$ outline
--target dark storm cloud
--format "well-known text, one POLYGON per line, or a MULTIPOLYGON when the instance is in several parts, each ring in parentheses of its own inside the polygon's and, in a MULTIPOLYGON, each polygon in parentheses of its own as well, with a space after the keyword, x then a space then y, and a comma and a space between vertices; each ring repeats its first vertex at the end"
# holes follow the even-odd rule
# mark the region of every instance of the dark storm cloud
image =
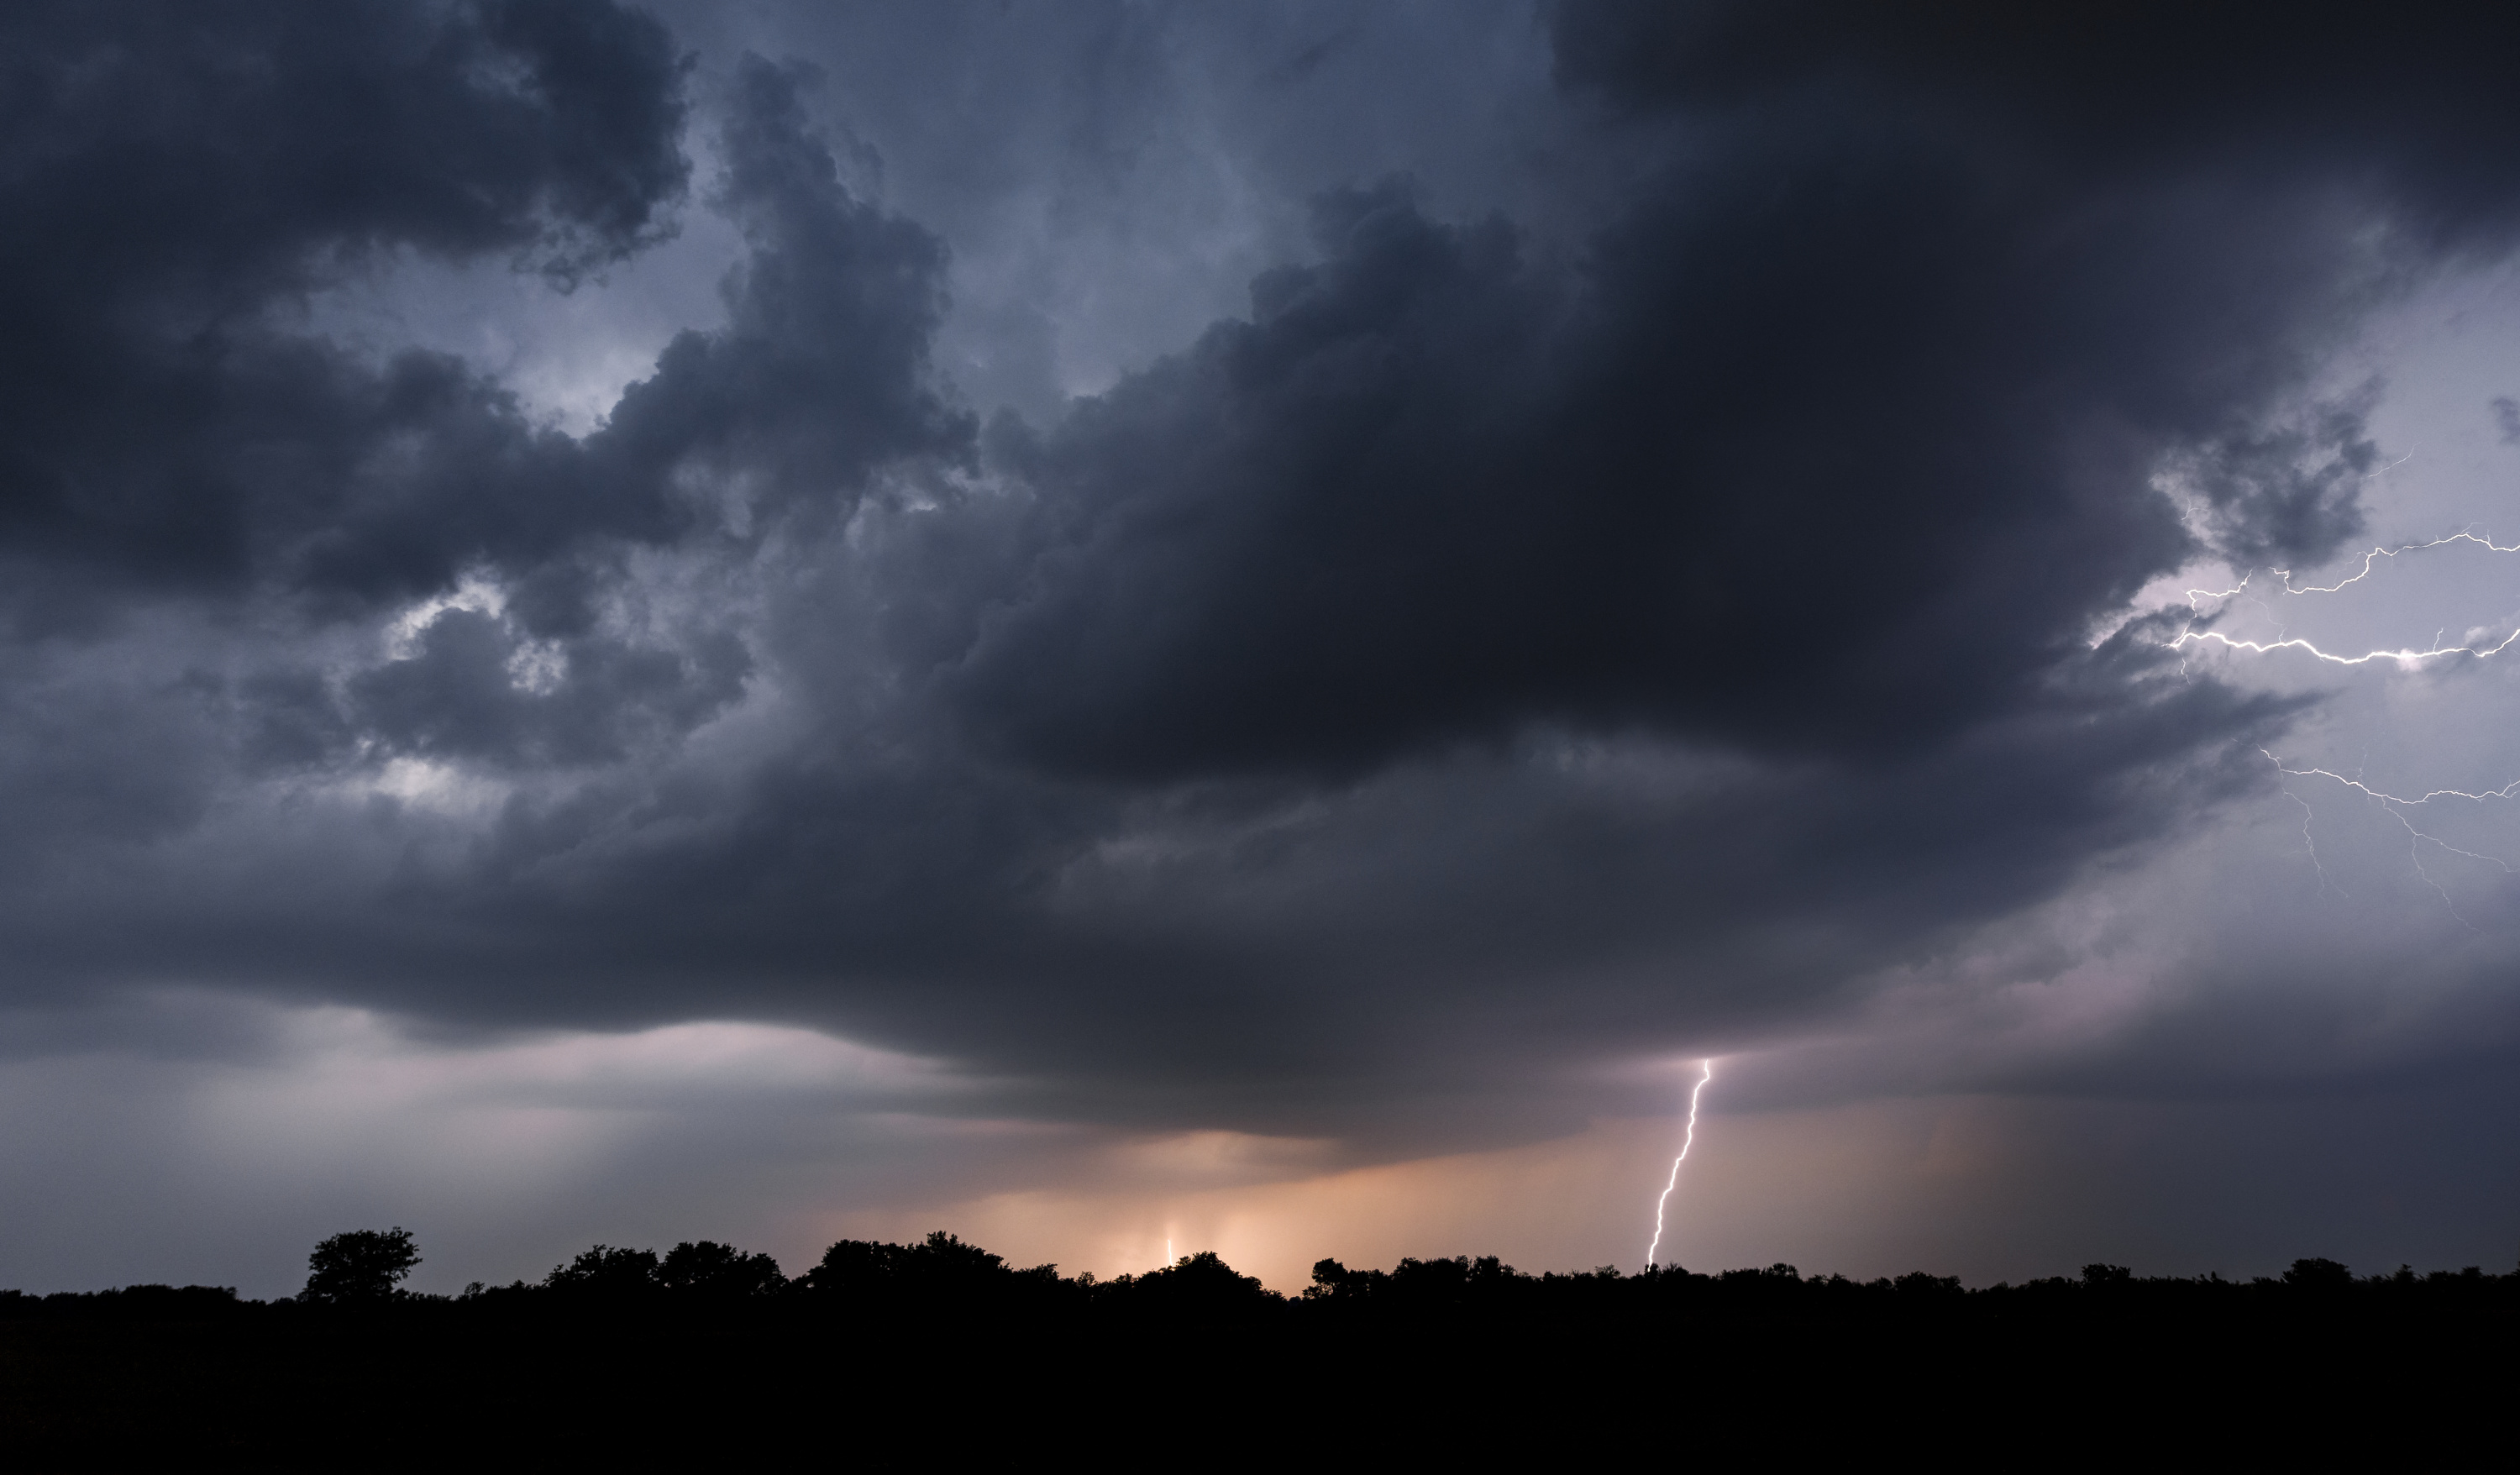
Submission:
MULTIPOLYGON (((1336 197, 1322 206, 1322 263, 1255 283, 1251 315, 1079 410, 1024 465, 1046 495, 1037 565, 957 678, 974 729, 1067 771, 1162 778, 1239 768, 1343 769, 1537 720, 1649 729, 1770 751, 1862 753, 1931 741, 2029 702, 2099 613, 2201 550, 2150 479, 2167 467, 2186 471, 2216 547, 2244 562, 2320 559, 2361 527, 2355 497, 2375 457, 2354 401, 2272 422, 2355 309, 2445 237, 2484 235, 2508 220, 2508 179, 2457 161, 2520 131, 2500 86, 2470 67, 2445 78, 2383 71, 2384 96, 2431 98, 2430 127, 2401 126, 2386 100, 2253 88, 2264 64, 2227 54, 2100 97, 2091 87, 2014 88, 2002 22, 1803 53, 1787 38, 1837 35, 1829 18, 1774 21, 1771 10, 1571 7, 1559 19, 1567 80, 1678 117, 1672 161, 1567 277, 1524 265, 1507 222, 1449 227, 1421 218, 1398 188, 1336 197), (2377 220, 2417 240, 2376 252, 2353 228, 2377 220), (2310 112, 2264 139, 2259 102, 2310 112)), ((2339 31, 2313 76, 2341 76, 2357 42, 2339 31)), ((2176 31, 2152 25, 2103 27, 2121 48, 2176 31)))
POLYGON ((2149 622, 2098 639, 2140 586, 2200 555, 2316 560, 2358 530, 2366 401, 2311 399, 2319 361, 2367 306, 2444 258, 2502 244, 2520 182, 2489 164, 2520 141, 2499 75, 2456 60, 2419 88, 2414 41, 2394 39, 2366 93, 2344 88, 2355 38, 2309 24, 2269 58, 2162 13, 2097 21, 2089 54, 1992 15, 1956 30, 1917 12, 1568 6, 1556 14, 1559 74, 1602 154, 1597 229, 1570 254, 1508 217, 1454 219, 1371 177, 1319 202, 1316 257, 1258 277, 1249 308, 1049 423, 974 423, 930 371, 951 263, 938 236, 853 194, 804 103, 812 72, 749 58, 697 87, 722 170, 700 196, 742 233, 722 326, 681 334, 586 436, 543 427, 496 378, 444 355, 360 360, 283 311, 352 260, 405 249, 579 275, 655 236, 682 188, 683 68, 655 24, 605 7, 224 12, 21 27, 11 134, 6 555, 27 570, 9 736, 11 793, 87 858, 9 900, 27 988, 168 977, 365 1001, 462 1022, 590 1023, 746 1013, 803 1019, 1032 1077, 1064 1108, 1359 1131, 1354 1105, 1417 1092, 1475 1131, 1470 1085, 1778 1028, 2268 782, 2256 750, 2298 707, 2174 675, 2149 622), (2173 58, 2118 90, 2112 64, 2151 46, 2173 58))
POLYGON ((219 778, 220 730, 200 691, 144 681, 80 680, 22 665, 0 691, 0 720, 9 738, 0 747, 0 782, 7 791, 10 837, 0 852, 0 866, 25 874, 41 869, 66 839, 119 844, 159 838, 197 824, 219 778))
MULTIPOLYGON (((1040 776, 1030 827, 986 832, 1008 892, 925 946, 941 994, 978 986, 1005 1051, 1164 1056, 1186 1076, 1353 1049, 1388 1061, 1434 1039, 1456 1056, 1656 1038, 1667 1020, 1711 1018, 1728 988, 1779 1007, 2057 888, 2089 858, 2159 836, 2253 782, 2246 762, 2283 713, 2208 689, 2166 699, 2141 626, 2094 652, 2093 623, 2197 555, 2316 561, 2359 530, 2365 399, 2304 403, 2315 370, 2363 310, 2447 252, 2499 242, 2513 192, 2471 135, 2518 132, 2487 71, 2391 72, 2395 101, 2446 84, 2420 128, 2389 107, 2284 86, 2291 127, 2266 134, 2219 101, 2232 54, 2162 78, 2121 140, 2095 96, 2009 86, 2004 52, 1919 74, 1903 51, 1757 54, 1692 89, 1693 51, 1656 50, 1665 10, 1560 12, 1561 74, 1577 93, 1615 93, 1623 147, 1662 156, 1570 269, 1525 249, 1513 222, 1430 220, 1393 184, 1333 194, 1320 207, 1320 261, 1259 278, 1250 311, 1036 433, 1009 425, 992 441, 1021 499, 964 512, 1001 536, 906 538, 886 628, 977 752, 1040 776), (1784 767, 1658 806, 1625 790, 1597 810, 1539 758, 1558 735, 1675 739, 1784 767), (1175 794, 1181 854, 1126 880, 1048 812, 1081 794, 1175 794), (1238 802, 1253 817, 1328 810, 1230 843, 1238 802), (1602 65, 1642 53, 1678 58, 1669 73, 1602 65), (2192 522, 2154 483, 2168 475, 2196 501, 2192 522)), ((852 1015, 926 1041, 921 995, 865 995, 852 1015)), ((2353 37, 2321 41, 2319 76, 2351 67, 2353 37)), ((1747 22, 1694 11, 1714 46, 1747 22)))
POLYGON ((440 614, 421 633, 417 654, 361 673, 350 681, 348 693, 361 727, 393 752, 513 765, 568 765, 619 759, 653 726, 677 735, 705 720, 738 696, 750 663, 741 644, 723 635, 690 655, 592 637, 571 643, 548 693, 518 687, 515 672, 519 643, 503 621, 460 607, 440 614))
MULTIPOLYGON (((763 869, 886 887, 846 941, 872 974, 917 968, 919 985, 861 989, 835 1000, 849 1028, 977 1056, 1061 1084, 1051 1098, 1147 1121, 1223 1110, 1244 1128, 1463 1144, 1499 1128, 1571 1130, 1602 1097, 1580 1092, 1548 1108, 1496 1084, 1583 1075, 1598 1061, 1722 1037, 1750 1038, 1845 1002, 1856 974, 1961 943, 1966 925, 2049 897, 2097 856, 2119 852, 2263 782, 2262 759, 2228 739, 2276 731, 2284 708, 2207 686, 2094 684, 2082 703, 2055 693, 2055 710, 1995 723, 1930 752, 1855 769, 1692 760, 1651 746, 1535 736, 1508 752, 1419 761, 1336 788, 1202 785, 1117 815, 1014 789, 988 828, 958 804, 948 834, 996 860, 985 873, 936 850, 933 830, 907 846, 837 826, 947 814, 924 796, 781 790, 792 814, 780 839, 701 878, 671 872, 647 883, 690 908, 763 869), (940 858, 965 887, 942 907, 932 887, 940 858), (1081 819, 1114 841, 1083 848, 1072 837, 1081 819)), ((792 958, 817 956, 834 918, 756 939, 792 958)))
POLYGON ((285 309, 313 289, 400 249, 455 259, 492 253, 571 280, 656 238, 685 184, 683 65, 654 22, 606 5, 508 4, 433 7, 24 8, 14 13, 7 107, 13 125, 0 186, 14 227, 0 270, 8 334, 0 554, 18 559, 20 617, 44 624, 90 610, 95 582, 239 593, 274 588, 351 607, 430 594, 475 563, 529 577, 519 615, 557 630, 582 617, 584 575, 569 566, 611 543, 673 541, 696 520, 669 479, 691 459, 734 454, 826 488, 855 479, 872 461, 957 441, 958 425, 920 390, 915 369, 937 309, 933 238, 838 196, 829 155, 794 139, 788 80, 765 66, 745 72, 730 102, 723 201, 759 246, 721 335, 685 335, 605 432, 582 445, 530 423, 510 391, 445 355, 410 351, 373 369, 327 340, 290 330, 285 309))
POLYGON ((5 186, 16 233, 1 302, 19 328, 0 363, 11 383, 0 547, 22 629, 109 631, 117 612, 174 598, 269 624, 338 621, 490 575, 508 587, 501 616, 451 608, 419 630, 413 656, 335 681, 311 666, 133 677, 111 695, 55 679, 41 718, 13 726, 22 774, 17 844, 154 833, 198 812, 219 778, 202 723, 225 705, 243 772, 263 776, 394 754, 544 765, 604 761, 705 720, 741 692, 750 659, 725 622, 692 614, 632 634, 595 629, 596 606, 619 596, 626 549, 770 531, 785 512, 856 489, 870 466, 919 453, 961 454, 969 426, 923 386, 923 345, 939 306, 936 241, 845 196, 828 154, 798 133, 792 76, 761 63, 742 69, 720 107, 727 172, 714 197, 754 245, 720 331, 681 335, 600 432, 580 441, 533 424, 508 389, 446 354, 404 352, 378 366, 292 326, 291 303, 385 252, 510 253, 521 267, 571 277, 653 240, 684 182, 682 65, 653 22, 608 6, 511 6, 349 11, 19 12, 11 104, 41 123, 14 136, 5 186), (544 665, 538 689, 517 686, 518 661, 544 665), (171 742, 184 762, 142 755, 171 742))
POLYGON ((854 198, 842 185, 831 148, 812 133, 796 93, 811 70, 784 70, 747 57, 737 76, 722 140, 728 170, 717 203, 740 224, 752 250, 724 287, 731 321, 719 332, 679 335, 660 356, 654 376, 629 388, 590 452, 624 476, 650 476, 689 460, 760 482, 752 498, 766 514, 794 499, 854 489, 875 467, 911 456, 964 456, 973 429, 967 416, 942 403, 925 374, 927 345, 943 310, 943 246, 930 233, 854 198))
POLYGON ((1868 5, 1849 0, 1655 5, 1646 0, 1570 0, 1557 9, 1553 37, 1560 79, 1642 112, 1673 108, 1706 117, 1768 117, 1853 106, 1878 118, 1927 124, 1958 151, 2030 154, 2052 168, 2057 185, 2091 195, 2168 175, 2228 185, 2377 188, 2390 200, 2393 223, 2434 243, 2500 246, 2515 207, 2505 149, 2520 120, 2520 103, 2502 83, 2520 28, 2511 16, 2439 2, 2395 8, 2383 25, 2359 6, 2328 3, 2279 9, 2145 0, 2131 4, 2012 7, 1987 0, 1932 5, 1868 5))
POLYGON ((93 613, 95 583, 231 589, 273 575, 366 599, 427 590, 459 559, 550 546, 556 450, 522 424, 509 396, 444 361, 414 354, 374 375, 329 344, 275 329, 268 314, 359 259, 407 247, 450 259, 495 252, 568 277, 623 256, 665 226, 660 210, 684 186, 678 65, 661 27, 611 7, 518 2, 473 6, 12 6, 0 65, 0 205, 9 223, 0 239, 0 554, 11 559, 19 617, 44 624, 93 613), (460 504, 473 487, 505 515, 460 504))

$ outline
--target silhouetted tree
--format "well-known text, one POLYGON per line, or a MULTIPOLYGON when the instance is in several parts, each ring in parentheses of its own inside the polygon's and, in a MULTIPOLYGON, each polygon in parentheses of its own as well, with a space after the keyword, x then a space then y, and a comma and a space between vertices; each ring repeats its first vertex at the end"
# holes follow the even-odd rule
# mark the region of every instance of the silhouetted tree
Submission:
POLYGON ((2081 1282, 2084 1288, 2091 1290, 2109 1290, 2125 1287, 2133 1282, 2133 1272, 2126 1267, 2094 1262, 2082 1268, 2081 1282))
POLYGON ((665 1255, 654 1276, 663 1288, 680 1296, 712 1300, 738 1300, 778 1293, 788 1284, 775 1259, 766 1253, 745 1254, 730 1246, 710 1241, 681 1242, 665 1255))
POLYGON ((322 1239, 309 1256, 309 1277, 299 1299, 322 1304, 371 1303, 388 1300, 421 1260, 412 1232, 398 1227, 382 1231, 355 1229, 322 1239))
POLYGON ((1303 1293, 1303 1299, 1309 1301, 1333 1301, 1350 1304, 1370 1299, 1389 1278, 1384 1273, 1377 1271, 1351 1271, 1335 1258, 1324 1258, 1312 1267, 1311 1283, 1303 1293))
POLYGON ((841 1296, 860 1301, 964 1304, 1013 1297, 1027 1298, 1058 1286, 1055 1265, 1020 1271, 1008 1267, 1003 1258, 939 1229, 915 1246, 874 1241, 841 1240, 831 1246, 815 1268, 798 1278, 801 1286, 818 1297, 841 1296))
POLYGON ((1237 1273, 1212 1250, 1182 1257, 1167 1268, 1134 1277, 1118 1301, 1135 1309, 1202 1316, 1226 1316, 1252 1312, 1283 1302, 1283 1297, 1265 1288, 1258 1278, 1237 1273))
POLYGON ((652 1250, 634 1250, 598 1244, 576 1256, 568 1265, 555 1268, 543 1281, 546 1288, 574 1298, 610 1301, 636 1300, 660 1292, 658 1258, 652 1250))
POLYGON ((2355 1281, 2348 1266, 2321 1258, 2296 1260, 2281 1277, 2283 1284, 2299 1289, 2333 1292, 2350 1288, 2355 1281))

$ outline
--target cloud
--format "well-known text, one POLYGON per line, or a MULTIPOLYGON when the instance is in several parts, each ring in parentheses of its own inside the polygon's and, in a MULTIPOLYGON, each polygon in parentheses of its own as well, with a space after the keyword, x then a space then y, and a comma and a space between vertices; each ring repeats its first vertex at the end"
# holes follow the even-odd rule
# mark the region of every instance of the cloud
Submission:
POLYGON ((513 397, 440 358, 415 352, 376 374, 325 341, 286 331, 271 316, 356 261, 402 247, 448 258, 497 254, 571 279, 654 240, 685 181, 679 63, 654 22, 611 7, 518 3, 441 8, 235 6, 208 17, 161 7, 22 6, 8 22, 10 136, 4 168, 14 231, 0 274, 0 311, 7 314, 0 556, 10 560, 16 619, 38 630, 106 618, 110 589, 234 590, 270 579, 360 600, 426 591, 466 557, 512 555, 546 542, 557 448, 517 417, 513 397))
POLYGON ((547 693, 518 684, 518 662, 526 652, 500 622, 479 612, 450 608, 425 627, 418 654, 359 673, 347 690, 363 729, 382 746, 398 752, 505 764, 568 764, 620 758, 651 722, 677 734, 710 718, 739 694, 749 664, 741 645, 728 637, 688 658, 675 652, 593 639, 571 642, 547 693))
MULTIPOLYGON (((2012 86, 2013 50, 2060 67, 2061 40, 1999 22, 1841 46, 1829 24, 1771 25, 1765 11, 1567 6, 1558 15, 1561 76, 1686 129, 1571 271, 1526 262, 1511 224, 1429 221, 1398 186, 1330 195, 1319 207, 1320 263, 1260 278, 1249 314, 1083 406, 1016 462, 1040 492, 1034 549, 954 679, 974 732, 1053 769, 1139 780, 1267 769, 1338 772, 1540 721, 1648 731, 1763 751, 1844 755, 1937 741, 2029 701, 2094 617, 2202 553, 2316 563, 2359 531, 2367 398, 2296 409, 2313 372, 2367 306, 2451 239, 2499 242, 2508 191, 2443 161, 2476 147, 2464 127, 2512 131, 2498 91, 2463 71, 2422 128, 2374 123, 2371 100, 2280 90, 2283 107, 2321 113, 2324 148, 2266 136, 2202 66, 2157 81, 2187 127, 2108 132, 2127 101, 2012 86), (2191 467, 2203 542, 2152 482, 2169 464, 2191 467)), ((2351 39, 2326 35, 2321 67, 2352 60, 2351 39)))

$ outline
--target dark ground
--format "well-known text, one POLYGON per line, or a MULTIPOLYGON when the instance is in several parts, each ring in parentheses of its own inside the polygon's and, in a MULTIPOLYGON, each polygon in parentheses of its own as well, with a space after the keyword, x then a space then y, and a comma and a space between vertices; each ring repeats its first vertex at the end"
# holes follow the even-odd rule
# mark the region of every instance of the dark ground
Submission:
POLYGON ((2213 1295, 2061 1286, 2041 1302, 1989 1294, 1826 1296, 1777 1291, 1625 1311, 1334 1304, 1334 1298, 1204 1315, 1177 1307, 1142 1316, 965 1306, 810 1306, 794 1301, 704 1309, 418 1302, 360 1309, 234 1303, 205 1315, 161 1319, 141 1308, 75 1307, 0 1320, 0 1459, 10 1470, 895 1467, 1047 1461, 1180 1466, 1500 1462, 1657 1467, 1701 1456, 2027 1465, 2329 1459, 2368 1447, 2402 1468, 2505 1448, 2516 1321, 2498 1295, 2426 1299, 2350 1292, 2213 1295))

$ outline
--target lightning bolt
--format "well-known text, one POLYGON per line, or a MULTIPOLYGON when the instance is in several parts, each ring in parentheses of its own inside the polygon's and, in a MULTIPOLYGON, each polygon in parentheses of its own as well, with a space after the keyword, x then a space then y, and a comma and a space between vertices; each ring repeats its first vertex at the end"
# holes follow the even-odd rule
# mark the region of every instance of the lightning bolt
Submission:
POLYGON ((2420 650, 2409 648, 2369 651, 2360 655, 2349 656, 2322 650, 2312 642, 2298 638, 2265 642, 2232 639, 2216 632, 2185 631, 2165 645, 2177 650, 2191 643, 2213 642, 2230 648, 2266 654, 2280 649, 2297 649, 2308 653, 2322 661, 2351 667, 2380 660, 2395 660, 2408 667, 2435 657, 2460 655, 2484 658, 2499 654, 2520 641, 2520 628, 2494 646, 2482 648, 2443 648, 2437 638, 2432 648, 2420 650))
MULTIPOLYGON (((2374 569, 2378 559, 2389 559, 2461 542, 2475 544, 2491 552, 2503 554, 2520 553, 2520 544, 2505 546, 2494 543, 2489 536, 2482 537, 2463 529, 2456 533, 2424 542, 2404 544, 2394 547, 2375 547, 2363 556, 2362 567, 2354 575, 2327 586, 2293 586, 2291 570, 2271 567, 2265 570, 2282 578, 2286 595, 2336 593, 2367 577, 2374 569)), ((2185 590, 2191 608, 2201 599, 2228 599, 2240 595, 2255 576, 2254 572, 2231 589, 2224 591, 2185 590)))
MULTIPOLYGON (((2437 539, 2372 548, 2362 555, 2357 571, 2326 585, 2298 585, 2291 570, 2272 567, 2251 571, 2230 589, 2184 591, 2192 616, 2204 618, 2206 602, 2250 601, 2278 622, 2277 638, 2271 641, 2240 640, 2190 626, 2162 646, 2175 650, 2211 641, 2230 649, 2263 654, 2286 649, 2304 652, 2323 662, 2350 667, 2390 660, 2408 671, 2434 658, 2461 655, 2484 660, 2520 646, 2520 629, 2492 645, 2444 647, 2440 631, 2429 648, 2371 650, 2356 655, 2324 650, 2309 640, 2284 637, 2274 608, 2250 589, 2261 571, 2278 577, 2283 596, 2337 594, 2370 577, 2381 561, 2464 542, 2494 554, 2520 554, 2520 543, 2503 546, 2468 527, 2437 539)), ((2382 791, 2362 782, 2361 769, 2352 777, 2318 767, 2289 768, 2272 750, 2261 750, 2284 779, 2326 780, 2358 793, 2386 811, 2408 832, 2409 864, 2456 920, 2476 930, 2424 862, 2427 843, 2445 853, 2492 865, 2507 874, 2520 874, 2510 861, 2454 845, 2417 825, 2413 813, 2442 800, 2475 804, 2520 800, 2520 781, 2481 792, 2443 788, 2408 797, 2382 791)), ((2328 876, 2312 833, 2315 815, 2309 802, 2285 783, 2281 791, 2305 812, 2301 836, 2323 888, 2343 893, 2328 876)))
MULTIPOLYGON (((2464 849, 2417 827, 2406 811, 2430 805, 2434 800, 2462 800, 2481 805, 2496 800, 2510 801, 2520 797, 2520 780, 2497 789, 2473 792, 2453 789, 2435 789, 2411 798, 2378 790, 2361 781, 2320 768, 2288 769, 2277 756, 2262 748, 2278 773, 2287 777, 2327 779, 2370 798, 2405 827, 2409 836, 2409 860, 2426 884, 2438 894, 2452 916, 2474 931, 2474 926, 2456 908, 2446 890, 2422 864, 2421 844, 2428 842, 2449 853, 2494 865, 2508 874, 2514 872, 2511 864, 2496 856, 2464 849)), ((2286 793, 2308 811, 2309 806, 2287 788, 2286 793)), ((2305 819, 2304 833, 2307 843, 2310 824, 2305 819)), ((2314 846, 2312 853, 2315 867, 2318 862, 2314 846)))
POLYGON ((1680 1171, 1692 1145, 1700 1094, 1712 1075, 1712 1059, 1701 1060, 1702 1074, 1691 1090, 1683 1147, 1673 1163, 1669 1181, 1657 1201, 1654 1231, 1645 1259, 1645 1268, 1650 1269, 1656 1264, 1655 1257, 1664 1229, 1664 1214, 1668 1199, 1675 1188, 1680 1171))
MULTIPOLYGON (((2303 810, 2304 818, 2301 833, 2309 856, 2318 876, 2322 889, 2334 891, 2341 897, 2346 895, 2340 887, 2335 886, 2327 874, 2312 834, 2315 813, 2310 804, 2286 787, 2282 792, 2303 810)), ((2276 767, 2281 771, 2279 760, 2276 767)))
MULTIPOLYGON (((2323 662, 2351 666, 2392 659, 2407 668, 2433 658, 2457 655, 2485 658, 2502 653, 2520 642, 2520 628, 2493 647, 2441 647, 2439 633, 2429 649, 2375 650, 2353 656, 2325 650, 2308 640, 2279 638, 2271 642, 2237 640, 2211 631, 2199 632, 2189 628, 2164 645, 2178 650, 2193 643, 2213 642, 2231 649, 2265 653, 2285 649, 2301 650, 2323 662)), ((2364 554, 2357 573, 2326 586, 2296 586, 2292 571, 2275 567, 2263 570, 2281 578, 2283 595, 2298 596, 2337 593, 2369 577, 2381 560, 2463 542, 2497 554, 2520 553, 2520 544, 2504 546, 2465 529, 2444 537, 2392 547, 2376 546, 2364 554)), ((2273 610, 2248 591, 2259 570, 2253 570, 2230 589, 2217 591, 2196 589, 2184 591, 2189 608, 2202 616, 2201 603, 2246 598, 2273 615, 2273 610)))

